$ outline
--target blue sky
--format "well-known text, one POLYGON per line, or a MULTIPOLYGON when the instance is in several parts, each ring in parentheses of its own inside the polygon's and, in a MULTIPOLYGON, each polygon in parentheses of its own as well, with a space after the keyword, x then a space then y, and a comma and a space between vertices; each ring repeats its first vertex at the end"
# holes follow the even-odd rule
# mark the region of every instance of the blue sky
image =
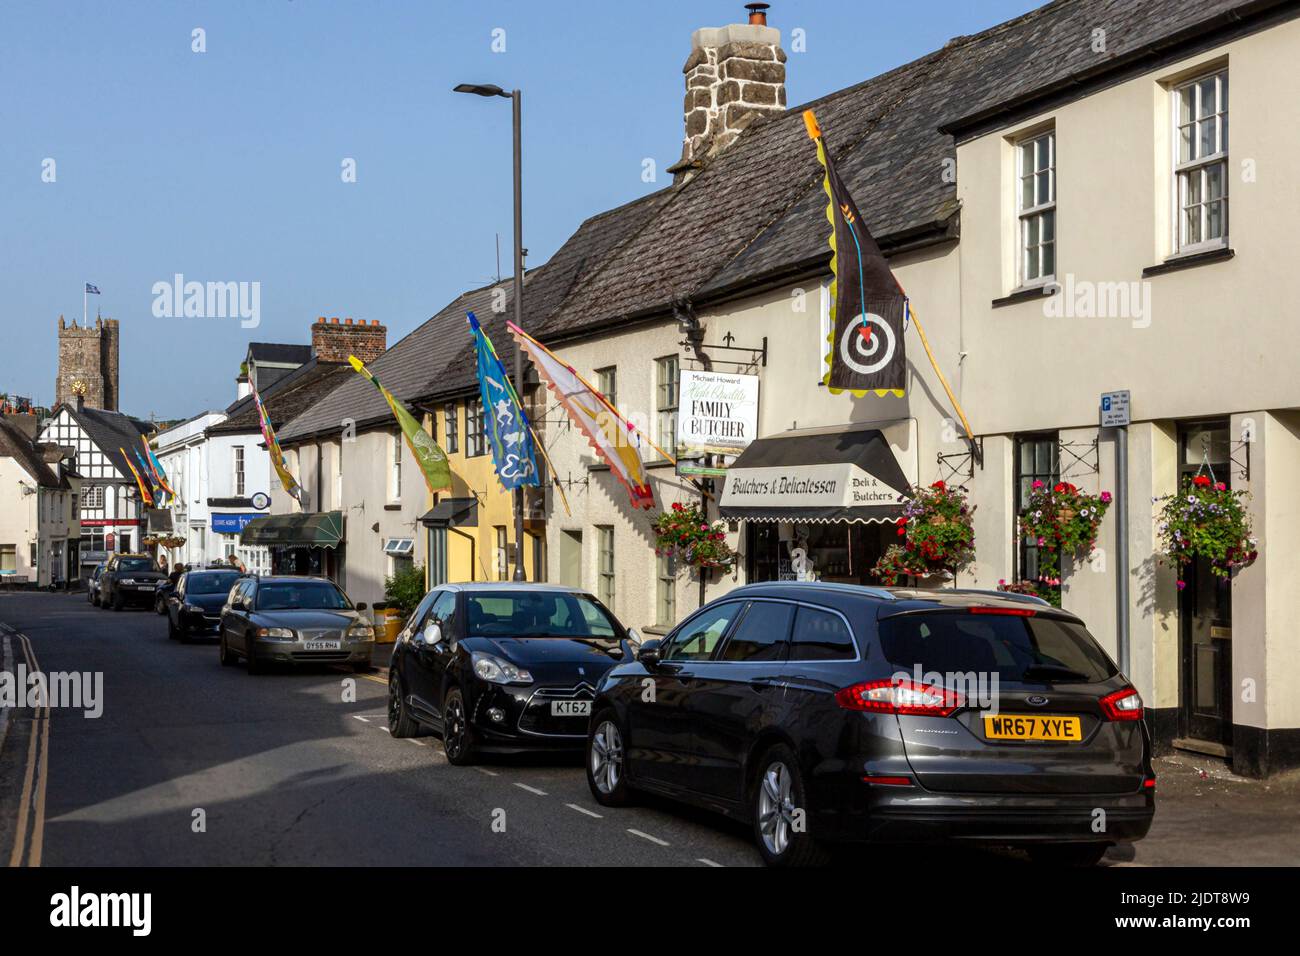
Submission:
MULTIPOLYGON (((249 341, 307 342, 316 315, 379 319, 394 343, 463 290, 491 281, 496 272, 495 235, 501 234, 503 274, 511 269, 510 103, 450 93, 457 82, 485 82, 524 89, 524 232, 532 266, 542 263, 586 217, 661 187, 681 148, 684 62, 694 28, 743 21, 742 0, 550 0, 422 0, 250 0, 82 2, 4 0, 0 14, 0 243, 1 389, 50 403, 55 386, 57 316, 80 319, 85 281, 103 290, 89 305, 122 322, 122 409, 142 417, 181 418, 231 402, 237 369, 249 341), (153 285, 178 273, 188 280, 261 283, 260 327, 248 329, 232 318, 155 318, 153 285), (645 158, 656 160, 659 183, 641 181, 645 158), (195 27, 206 31, 206 53, 191 51, 195 27), (357 182, 342 182, 342 162, 355 159, 357 182), (44 160, 54 159, 56 182, 42 182, 44 160), (492 52, 493 30, 504 30, 505 52, 492 52)), ((919 0, 904 4, 842 0, 774 0, 769 16, 789 50, 791 29, 802 28, 808 49, 788 58, 788 101, 792 106, 855 83, 1039 5, 1029 0, 919 0)))

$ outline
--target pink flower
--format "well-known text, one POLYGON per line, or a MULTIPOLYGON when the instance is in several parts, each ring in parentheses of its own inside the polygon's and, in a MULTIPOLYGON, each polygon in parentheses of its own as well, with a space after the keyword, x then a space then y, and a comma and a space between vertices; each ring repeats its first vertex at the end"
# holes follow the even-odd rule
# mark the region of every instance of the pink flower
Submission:
POLYGON ((1222 492, 1222 491, 1226 491, 1226 483, 1219 482, 1214 485, 1215 490, 1222 492))
POLYGON ((1108 491, 1103 491, 1100 495, 1100 501, 1104 504, 1109 504, 1113 501, 1112 496, 1108 491))
POLYGON ((1182 580, 1179 580, 1176 582, 1178 590, 1183 590, 1186 586, 1186 582, 1182 580))
POLYGON ((1035 479, 1032 483, 1032 488, 1036 490, 1044 487, 1044 483, 1040 480, 1035 479))

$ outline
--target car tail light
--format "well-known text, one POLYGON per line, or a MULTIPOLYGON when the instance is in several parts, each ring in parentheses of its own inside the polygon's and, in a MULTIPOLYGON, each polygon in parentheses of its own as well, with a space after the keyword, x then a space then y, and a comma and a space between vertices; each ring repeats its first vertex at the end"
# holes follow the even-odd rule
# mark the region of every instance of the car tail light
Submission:
POLYGON ((1143 780, 1143 788, 1149 790, 1154 790, 1156 786, 1156 778, 1152 777, 1149 777, 1143 780))
POLYGON ((1138 693, 1133 687, 1125 687, 1100 699, 1099 704, 1106 718, 1113 721, 1136 721, 1143 719, 1143 703, 1138 693))
POLYGON ((938 685, 922 684, 904 678, 864 682, 840 689, 835 696, 837 703, 844 709, 905 715, 948 716, 964 705, 964 700, 958 693, 938 685))
POLYGON ((913 782, 910 777, 904 776, 864 775, 862 778, 863 782, 872 785, 895 786, 912 786, 913 782))
POLYGON ((989 606, 973 606, 968 609, 969 613, 973 614, 996 615, 1027 617, 1033 616, 1037 613, 1035 608, 989 606))

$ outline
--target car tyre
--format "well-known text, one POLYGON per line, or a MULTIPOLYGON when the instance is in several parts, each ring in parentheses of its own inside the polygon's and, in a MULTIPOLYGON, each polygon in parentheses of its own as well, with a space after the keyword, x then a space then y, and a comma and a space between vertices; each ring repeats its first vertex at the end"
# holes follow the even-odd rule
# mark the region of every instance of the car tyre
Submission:
POLYGON ((396 672, 390 675, 389 683, 388 712, 388 726, 391 738, 412 738, 420 735, 419 727, 416 721, 411 717, 402 692, 400 678, 396 672))
POLYGON ((467 766, 474 762, 476 741, 474 731, 468 720, 468 712, 462 691, 457 687, 453 687, 448 690, 443 709, 443 737, 444 751, 449 763, 455 766, 467 766))
POLYGON ((112 610, 115 612, 120 612, 124 609, 125 602, 120 592, 114 594, 112 601, 112 610))
POLYGON ((1096 867, 1111 845, 1104 843, 1082 842, 1076 843, 1044 844, 1029 847, 1028 852, 1031 859, 1035 864, 1053 867, 1096 867))
POLYGON ((618 724, 615 712, 611 709, 605 709, 598 713, 592 722, 592 730, 588 735, 586 750, 586 773, 590 791, 598 804, 609 807, 623 807, 634 802, 635 794, 626 777, 626 753, 623 734, 618 724))
POLYGON ((234 666, 237 662, 237 656, 229 648, 223 631, 219 639, 219 655, 220 661, 223 666, 234 666))
POLYGON ((755 838, 760 854, 767 865, 786 867, 820 866, 830 861, 829 851, 809 835, 806 828, 807 812, 806 793, 797 757, 787 745, 777 744, 766 750, 755 764, 756 772, 750 788, 750 807, 755 838), (803 811, 804 828, 797 826, 799 810, 803 811))
POLYGON ((173 641, 178 640, 178 632, 169 614, 167 624, 168 638, 173 641))

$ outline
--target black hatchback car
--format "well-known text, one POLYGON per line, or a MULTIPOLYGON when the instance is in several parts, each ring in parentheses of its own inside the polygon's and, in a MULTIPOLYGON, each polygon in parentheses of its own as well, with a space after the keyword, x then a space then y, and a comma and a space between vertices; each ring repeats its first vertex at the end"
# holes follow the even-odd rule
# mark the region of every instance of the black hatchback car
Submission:
POLYGON ((221 570, 190 570, 179 577, 173 590, 166 596, 165 611, 168 617, 168 635, 170 639, 186 642, 195 634, 217 629, 220 625, 222 613, 231 589, 244 576, 235 569, 221 570))
POLYGON ((950 839, 1025 846, 1036 861, 1094 865, 1111 845, 1145 837, 1154 813, 1154 779, 1141 698, 1078 618, 1035 598, 996 592, 922 591, 794 582, 744 586, 696 611, 662 641, 642 644, 637 661, 613 668, 597 688, 587 750, 587 777, 595 800, 609 807, 625 804, 637 790, 653 791, 751 822, 761 854, 770 865, 822 862, 829 844, 853 841, 921 842, 950 839))
POLYGON ((413 737, 430 730, 441 734, 449 763, 470 764, 479 751, 583 750, 595 686, 612 667, 635 660, 628 632, 598 600, 586 592, 556 585, 501 583, 446 585, 427 594, 397 639, 390 664, 388 722, 393 737, 413 737))

